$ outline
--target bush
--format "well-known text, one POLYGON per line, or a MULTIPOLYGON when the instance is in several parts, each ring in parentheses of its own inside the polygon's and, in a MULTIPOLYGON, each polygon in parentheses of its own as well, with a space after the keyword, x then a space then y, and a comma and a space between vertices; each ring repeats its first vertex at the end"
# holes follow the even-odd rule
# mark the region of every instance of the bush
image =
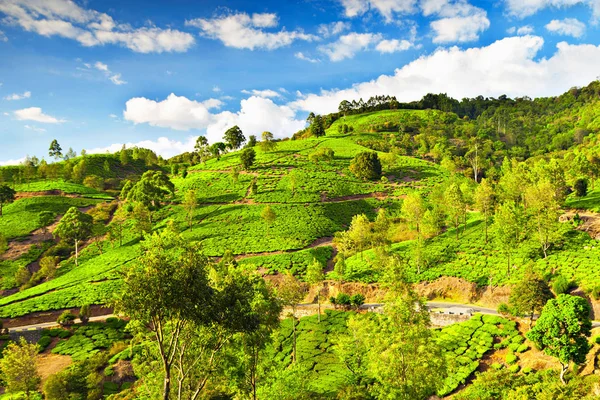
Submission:
POLYGON ((52 341, 52 337, 48 336, 42 336, 37 343, 40 349, 40 352, 42 352, 49 346, 52 341))
POLYGON ((498 313, 504 316, 506 315, 510 315, 510 309, 507 303, 502 303, 498 305, 497 311, 498 313))
POLYGON ((82 323, 86 323, 88 322, 91 315, 90 307, 88 304, 84 304, 81 308, 79 314, 79 318, 82 323))
POLYGON ((361 152, 354 157, 349 168, 352 173, 359 178, 364 179, 369 179, 371 180, 380 178, 382 172, 382 168, 381 163, 378 156, 376 152, 361 152))
POLYGON ((516 352, 518 353, 522 353, 528 350, 529 348, 530 347, 526 344, 522 344, 517 348, 516 352))
POLYGON ((251 148, 246 148, 241 152, 240 157, 240 159, 242 166, 245 170, 248 170, 253 165, 255 160, 256 154, 255 150, 251 148))
POLYGON ((520 368, 521 367, 517 364, 516 364, 509 367, 509 371, 515 373, 519 372, 520 368))
POLYGON ((357 308, 364 304, 365 298, 365 296, 361 294, 354 294, 354 295, 350 297, 350 301, 351 305, 357 308))
POLYGON ((577 197, 583 197, 587 195, 588 185, 588 180, 584 178, 580 178, 575 181, 573 188, 577 197))
POLYGON ((73 322, 76 318, 77 317, 70 312, 66 310, 61 314, 57 320, 57 323, 61 325, 69 325, 73 323, 73 322))
POLYGON ((499 363, 492 363, 490 367, 495 370, 500 370, 504 367, 503 364, 499 363))
POLYGON ((343 307, 347 307, 351 305, 351 297, 347 294, 343 293, 339 293, 336 298, 335 300, 335 304, 343 307))
POLYGON ((518 359, 518 358, 515 354, 511 353, 510 353, 506 355, 505 360, 507 364, 511 365, 516 363, 518 359))
POLYGON ((555 278, 555 279, 552 285, 552 289, 553 291, 556 295, 569 293, 568 292, 573 288, 574 285, 561 275, 560 275, 555 278))

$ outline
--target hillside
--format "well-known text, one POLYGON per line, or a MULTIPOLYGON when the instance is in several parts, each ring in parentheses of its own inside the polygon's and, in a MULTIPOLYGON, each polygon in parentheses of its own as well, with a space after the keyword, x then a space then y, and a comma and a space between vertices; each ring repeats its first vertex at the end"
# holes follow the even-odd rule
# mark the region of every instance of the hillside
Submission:
MULTIPOLYGON (((127 149, 112 155, 88 155, 53 164, 0 168, 0 179, 16 192, 15 200, 3 206, 0 231, 8 246, 0 257, 0 316, 8 328, 54 319, 64 310, 76 311, 84 305, 112 307, 124 285, 125 273, 135 269, 148 250, 149 233, 178 234, 184 242, 199 246, 211 264, 210 279, 223 286, 234 269, 258 275, 281 290, 289 271, 306 290, 298 302, 322 302, 333 308, 332 296, 359 296, 368 303, 387 301, 395 286, 405 282, 429 300, 440 299, 503 309, 507 319, 487 315, 434 332, 432 338, 449 364, 447 377, 436 393, 445 397, 472 380, 474 372, 491 368, 516 373, 527 366, 533 344, 525 339, 524 311, 517 310, 508 294, 533 273, 557 294, 572 293, 585 298, 594 310, 600 310, 600 249, 598 245, 600 200, 597 184, 600 143, 596 98, 587 95, 597 87, 594 83, 577 94, 564 94, 552 103, 545 99, 508 101, 478 112, 475 119, 451 111, 399 109, 336 116, 321 136, 273 142, 272 148, 254 145, 254 161, 242 169, 243 160, 249 148, 222 152, 197 162, 192 154, 166 161, 143 149, 127 149), (73 243, 51 235, 69 209, 74 208, 94 218, 87 236, 80 242, 76 260, 73 243), (382 170, 371 180, 359 176, 356 159, 364 152, 376 154, 382 170), (522 131, 511 139, 510 128, 485 128, 510 107, 514 109, 503 123, 510 127, 520 117, 522 131), (325 275, 323 288, 313 281, 314 265, 325 275), (523 127, 535 123, 531 132, 544 131, 544 135, 531 134, 523 127), (535 109, 525 117, 518 111, 528 107, 535 109), (523 361, 508 361, 515 352, 523 361), (50 218, 42 219, 42 211, 50 211, 50 218)), ((276 380, 264 379, 261 393, 270 399, 284 381, 315 398, 333 398, 358 377, 348 375, 337 341, 354 327, 346 322, 356 317, 366 325, 370 317, 358 312, 328 311, 321 324, 312 317, 283 320, 263 353, 276 380), (293 362, 289 331, 298 325, 298 364, 293 362)), ((130 337, 111 331, 114 341, 86 343, 90 351, 73 358, 78 363, 130 337)), ((46 352, 68 355, 77 347, 72 331, 46 352)), ((131 386, 105 378, 104 393, 128 392, 131 386)), ((133 357, 110 350, 112 361, 103 360, 102 367, 113 368, 119 360, 130 363, 133 357)), ((230 390, 219 379, 210 385, 214 393, 230 390)), ((109 314, 111 309, 94 308, 96 314, 109 314)), ((138 389, 149 389, 147 377, 138 389)), ((92 335, 104 335, 102 325, 92 335)), ((137 358, 140 368, 152 368, 137 358)), ((550 369, 559 365, 549 360, 550 369)))

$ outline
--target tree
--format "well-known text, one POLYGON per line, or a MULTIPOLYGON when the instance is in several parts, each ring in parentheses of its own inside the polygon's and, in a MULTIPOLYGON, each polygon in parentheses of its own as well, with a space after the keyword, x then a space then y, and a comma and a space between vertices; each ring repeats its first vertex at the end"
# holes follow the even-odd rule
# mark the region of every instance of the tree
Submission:
POLYGON ((255 135, 250 135, 248 138, 248 143, 247 141, 246 147, 249 148, 255 147, 257 143, 257 139, 255 135))
POLYGON ((256 154, 255 150, 252 148, 245 148, 240 154, 240 159, 242 167, 246 170, 249 170, 252 165, 253 165, 255 160, 256 154))
POLYGON ((325 124, 322 116, 320 115, 315 115, 311 122, 310 129, 311 135, 315 136, 316 137, 324 136, 326 132, 325 131, 325 124))
POLYGON ((534 312, 541 311, 548 300, 555 298, 547 282, 532 271, 527 271, 523 279, 512 288, 509 299, 509 304, 516 310, 518 315, 530 314, 530 325, 533 320, 534 312))
POLYGON ((354 157, 349 167, 351 172, 359 178, 367 180, 379 179, 381 175, 382 171, 381 163, 378 156, 376 152, 361 152, 354 157))
POLYGON ((122 148, 119 154, 120 160, 121 165, 124 166, 128 165, 129 161, 129 152, 127 149, 125 144, 123 144, 122 148))
POLYGON ((12 188, 7 185, 0 185, 0 217, 2 217, 3 213, 3 205, 5 204, 9 204, 15 201, 16 197, 16 192, 12 188))
POLYGON ((244 142, 246 142, 246 138, 244 137, 243 133, 240 128, 236 125, 228 129, 224 134, 223 138, 225 142, 230 149, 235 150, 241 147, 244 142))
POLYGON ((169 228, 158 234, 154 234, 142 243, 142 254, 134 265, 127 269, 123 281, 123 288, 115 304, 117 311, 122 312, 149 329, 154 336, 164 374, 162 399, 168 400, 171 392, 172 370, 181 341, 181 334, 187 326, 195 322, 201 323, 209 320, 209 313, 213 292, 208 283, 207 267, 208 261, 202 254, 197 244, 187 242, 169 228))
POLYGON ((573 188, 575 192, 577 197, 583 197, 587 195, 588 187, 588 183, 587 179, 583 178, 578 178, 573 185, 573 188))
POLYGON ((51 143, 49 149, 49 156, 54 158, 57 160, 61 158, 62 158, 62 149, 57 140, 55 138, 51 143))
POLYGON ((183 207, 186 212, 186 219, 188 223, 189 228, 193 228, 193 220, 194 212, 198 203, 196 190, 191 189, 187 190, 184 196, 183 207))
POLYGON ((63 157, 65 161, 68 160, 72 159, 77 157, 77 153, 70 147, 66 154, 65 153, 64 157, 63 157))
POLYGON ((208 149, 210 153, 212 156, 217 158, 217 160, 221 160, 220 159, 221 154, 225 153, 227 148, 226 144, 222 142, 216 142, 211 145, 208 149))
POLYGON ((42 277, 49 279, 53 279, 56 273, 56 270, 59 263, 59 257, 55 256, 46 256, 41 259, 39 263, 40 267, 39 271, 36 275, 39 273, 42 277))
POLYGON ((75 207, 71 207, 60 220, 54 232, 54 235, 65 241, 70 241, 74 243, 75 247, 75 264, 78 265, 79 244, 80 242, 89 238, 92 232, 93 222, 92 216, 81 212, 75 207))
POLYGON ((551 184, 547 181, 541 181, 531 185, 525 190, 525 196, 526 210, 531 217, 533 223, 535 235, 539 243, 545 259, 547 256, 547 252, 552 245, 560 239, 561 226, 558 220, 560 213, 560 206, 555 197, 555 193, 551 184))
POLYGON ((558 359, 562 366, 560 376, 561 381, 565 385, 564 375, 571 361, 580 364, 585 362, 587 354, 591 347, 587 339, 591 334, 592 325, 589 317, 591 309, 586 300, 580 297, 561 294, 555 299, 549 300, 544 307, 540 316, 535 325, 527 334, 527 338, 532 341, 547 354, 558 359))
POLYGON ((320 303, 320 295, 322 288, 323 282, 325 278, 323 271, 323 267, 322 263, 315 258, 311 264, 307 267, 305 279, 307 283, 317 288, 318 319, 319 324, 321 320, 320 316, 321 314, 320 303))
POLYGON ((384 313, 370 318, 361 319, 361 323, 349 325, 355 332, 352 340, 345 346, 353 346, 354 350, 346 348, 345 357, 342 361, 353 370, 358 372, 358 381, 368 385, 368 391, 377 399, 403 399, 408 400, 430 398, 442 385, 447 372, 445 360, 440 347, 434 339, 430 324, 429 313, 425 304, 415 293, 409 290, 386 304, 384 313))
POLYGON ((282 305, 292 308, 292 313, 288 315, 292 317, 292 331, 293 341, 292 360, 295 364, 296 358, 296 308, 298 303, 304 299, 305 295, 305 291, 303 286, 293 275, 290 271, 287 270, 277 288, 277 295, 282 305))
POLYGON ((152 222, 151 213, 149 209, 145 205, 141 203, 136 203, 132 211, 133 223, 135 231, 142 237, 146 233, 150 233, 152 229, 152 222))
POLYGON ((91 316, 91 312, 89 304, 84 304, 80 309, 79 314, 79 318, 82 323, 87 323, 89 320, 91 316))
POLYGON ((488 225, 489 217, 493 211, 495 202, 495 197, 494 190, 487 178, 483 178, 478 186, 477 186, 474 197, 476 209, 482 213, 484 217, 485 233, 485 242, 488 243, 488 225))
POLYGON ((494 218, 494 223, 492 227, 494 238, 507 257, 507 275, 510 275, 511 261, 512 252, 516 250, 523 239, 524 226, 524 216, 522 207, 511 201, 508 201, 499 206, 494 218))
POLYGON ((239 167, 235 166, 231 168, 231 176, 234 183, 238 183, 239 179, 239 176, 240 172, 239 167))
POLYGON ((262 133, 262 139, 260 143, 260 146, 263 152, 268 152, 272 151, 277 148, 277 143, 273 140, 274 138, 273 134, 270 132, 266 131, 262 133))
POLYGON ((457 241, 459 238, 459 227, 466 214, 466 202, 462 191, 460 187, 457 183, 452 183, 445 192, 444 199, 448 218, 454 227, 457 241))
POLYGON ((141 203, 145 205, 148 209, 153 210, 160 208, 162 202, 164 201, 175 193, 175 189, 174 185, 168 177, 163 172, 157 171, 146 171, 138 182, 131 188, 127 194, 127 200, 141 203))
POLYGON ((276 217, 277 217, 275 213, 272 209, 270 205, 266 205, 262 212, 261 213, 261 218, 266 222, 267 226, 267 236, 269 233, 269 231, 272 224, 276 219, 276 217))
POLYGON ((336 232, 334 241, 339 251, 347 255, 357 253, 361 253, 361 260, 363 251, 367 249, 371 242, 371 224, 368 218, 365 214, 354 215, 348 230, 345 232, 336 232))
POLYGON ((0 256, 4 254, 8 249, 8 242, 4 234, 0 233, 0 256))
POLYGON ((30 392, 36 391, 41 379, 37 369, 37 355, 40 347, 36 344, 29 344, 22 336, 18 343, 9 343, 3 352, 3 357, 0 361, 0 370, 2 374, 6 389, 10 393, 25 392, 27 400, 30 398, 30 392))

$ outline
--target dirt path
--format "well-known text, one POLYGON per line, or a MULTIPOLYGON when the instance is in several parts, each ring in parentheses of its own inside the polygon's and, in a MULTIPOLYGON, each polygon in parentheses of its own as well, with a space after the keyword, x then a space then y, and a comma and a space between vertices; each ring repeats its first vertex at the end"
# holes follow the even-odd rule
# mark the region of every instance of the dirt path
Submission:
POLYGON ((39 197, 48 196, 57 196, 73 198, 78 198, 83 197, 82 195, 73 193, 66 193, 61 190, 45 190, 47 191, 27 192, 17 192, 15 196, 17 200, 25 198, 39 197))
POLYGON ((581 210, 583 211, 573 210, 569 210, 559 217, 561 222, 572 221, 577 213, 582 222, 576 229, 586 232, 594 239, 600 240, 600 214, 589 211, 581 210))

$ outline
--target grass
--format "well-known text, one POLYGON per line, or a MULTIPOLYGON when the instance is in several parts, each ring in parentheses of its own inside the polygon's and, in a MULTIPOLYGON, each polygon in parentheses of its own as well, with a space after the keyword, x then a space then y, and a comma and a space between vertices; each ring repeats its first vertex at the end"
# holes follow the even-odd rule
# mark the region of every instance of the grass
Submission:
POLYGON ((79 184, 60 179, 56 180, 43 180, 24 183, 14 185, 14 190, 18 192, 39 192, 55 190, 59 190, 68 194, 76 194, 88 196, 104 195, 103 193, 95 189, 79 184))
POLYGON ((251 257, 240 260, 238 264, 245 265, 251 265, 257 269, 263 269, 267 270, 269 274, 282 273, 286 271, 290 271, 296 276, 303 277, 308 266, 313 263, 315 259, 325 266, 328 260, 332 257, 333 252, 333 248, 329 246, 325 246, 288 253, 251 257))
POLYGON ((572 194, 566 199, 565 205, 569 208, 576 209, 580 209, 587 210, 595 212, 600 212, 600 188, 589 191, 586 196, 582 197, 578 197, 572 194))
POLYGON ((71 207, 76 207, 81 208, 97 204, 102 201, 97 199, 79 198, 73 198, 57 196, 43 196, 39 197, 24 198, 4 206, 3 211, 3 215, 0 219, 0 230, 8 240, 28 235, 35 230, 41 228, 38 218, 39 213, 43 211, 50 211, 56 214, 63 214, 71 207))

